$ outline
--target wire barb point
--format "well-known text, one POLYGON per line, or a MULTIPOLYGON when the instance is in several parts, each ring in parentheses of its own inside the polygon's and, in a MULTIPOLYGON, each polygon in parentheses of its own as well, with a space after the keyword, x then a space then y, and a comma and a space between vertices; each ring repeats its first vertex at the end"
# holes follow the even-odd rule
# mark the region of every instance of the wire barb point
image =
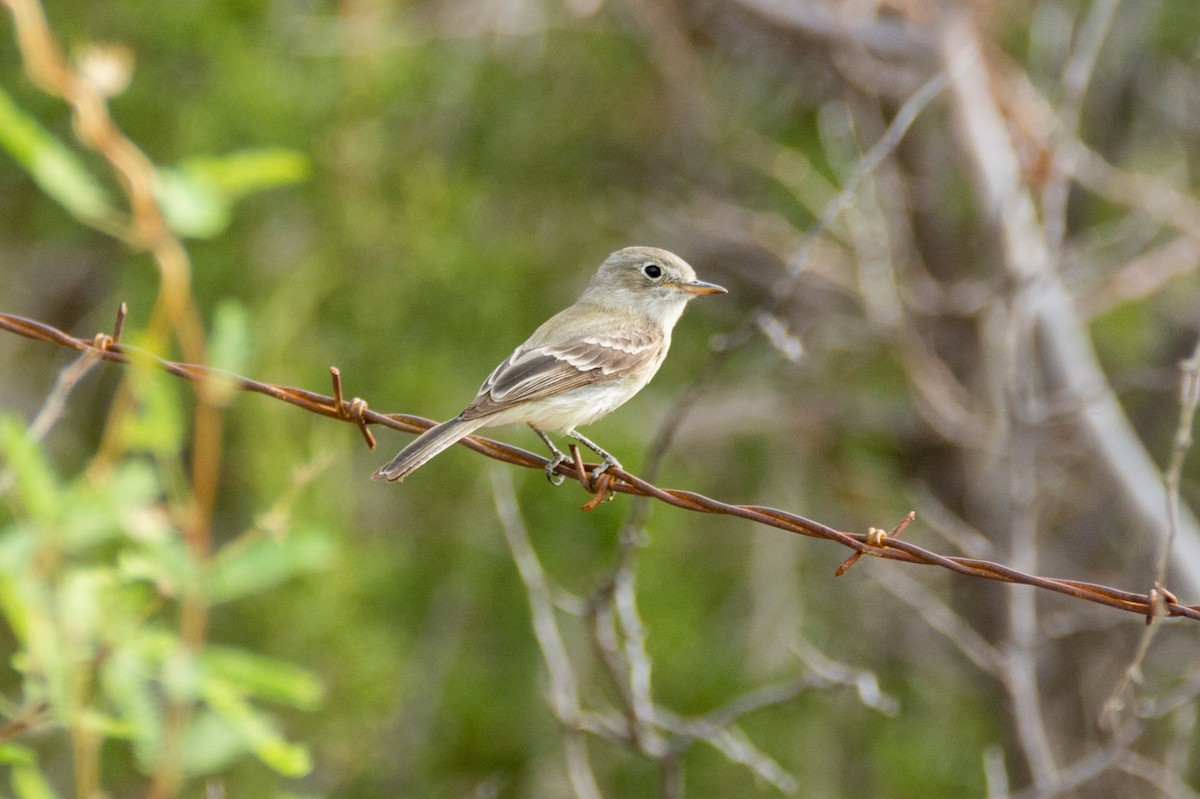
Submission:
POLYGON ((369 424, 365 415, 368 408, 367 402, 361 398, 355 397, 348 404, 344 399, 340 371, 337 366, 330 366, 334 397, 334 409, 338 418, 354 423, 359 429, 370 450, 374 451, 376 447, 376 440, 369 428, 369 424))
MULTIPOLYGON (((871 547, 882 549, 886 548, 888 539, 898 539, 901 534, 916 517, 915 511, 909 511, 906 515, 890 532, 877 528, 871 527, 864 538, 864 542, 871 547)), ((835 572, 835 576, 843 576, 865 553, 865 549, 855 552, 844 561, 835 572)))

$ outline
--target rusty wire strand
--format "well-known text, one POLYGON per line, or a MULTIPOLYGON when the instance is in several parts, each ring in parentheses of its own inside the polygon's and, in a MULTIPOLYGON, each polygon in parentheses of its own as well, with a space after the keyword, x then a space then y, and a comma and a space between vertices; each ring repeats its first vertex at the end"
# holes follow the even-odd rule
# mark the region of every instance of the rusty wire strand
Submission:
MULTIPOLYGON (((969 577, 1027 585, 1147 617, 1162 615, 1200 620, 1200 605, 1180 605, 1169 592, 1161 590, 1154 595, 1132 592, 1084 581, 1031 575, 999 563, 977 558, 941 555, 899 538, 844 532, 787 511, 764 506, 726 503, 693 491, 660 488, 615 466, 605 473, 613 478, 601 489, 652 498, 684 510, 732 516, 801 535, 833 541, 858 553, 883 559, 939 567, 969 577)), ((376 424, 409 433, 422 433, 436 422, 409 414, 384 414, 368 409, 366 402, 356 398, 350 402, 303 389, 266 383, 206 366, 169 361, 105 337, 92 340, 74 337, 48 324, 0 312, 0 328, 31 339, 90 353, 98 359, 124 364, 137 363, 155 366, 173 375, 198 383, 216 376, 240 390, 262 394, 320 415, 361 426, 376 424)), ((472 450, 499 461, 532 469, 544 469, 549 460, 529 451, 483 437, 469 436, 461 442, 472 450)), ((573 478, 580 476, 575 463, 560 464, 558 473, 573 478)), ((342 393, 338 374, 338 393, 342 393)))

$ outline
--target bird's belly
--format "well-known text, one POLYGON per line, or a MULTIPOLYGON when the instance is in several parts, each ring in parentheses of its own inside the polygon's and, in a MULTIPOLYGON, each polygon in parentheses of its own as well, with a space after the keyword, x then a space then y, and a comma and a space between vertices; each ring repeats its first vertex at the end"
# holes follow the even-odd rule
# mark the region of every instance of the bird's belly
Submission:
POLYGON ((487 426, 515 423, 525 423, 546 431, 562 432, 591 423, 603 417, 623 404, 640 390, 644 381, 613 380, 586 386, 557 396, 530 401, 496 414, 487 426))

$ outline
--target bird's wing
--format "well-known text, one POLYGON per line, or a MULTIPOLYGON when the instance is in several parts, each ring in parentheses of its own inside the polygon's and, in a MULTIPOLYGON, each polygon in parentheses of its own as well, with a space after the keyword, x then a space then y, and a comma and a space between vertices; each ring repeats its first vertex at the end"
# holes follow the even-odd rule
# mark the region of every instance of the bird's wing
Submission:
POLYGON ((614 333, 592 333, 557 342, 546 342, 536 346, 522 345, 485 380, 475 400, 460 416, 469 419, 492 414, 518 403, 557 395, 603 380, 623 377, 638 372, 658 358, 664 343, 662 335, 650 330, 641 329, 614 333))

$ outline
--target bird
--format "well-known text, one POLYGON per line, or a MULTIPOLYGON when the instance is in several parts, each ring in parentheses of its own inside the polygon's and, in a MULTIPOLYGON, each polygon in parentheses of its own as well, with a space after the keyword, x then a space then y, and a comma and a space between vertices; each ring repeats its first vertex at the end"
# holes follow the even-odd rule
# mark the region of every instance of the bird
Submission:
POLYGON ((658 371, 668 353, 673 329, 690 300, 699 296, 728 293, 724 287, 698 279, 692 267, 681 257, 662 249, 633 245, 614 252, 604 260, 577 301, 542 324, 486 378, 473 401, 456 416, 425 431, 374 473, 373 478, 400 482, 439 453, 480 428, 512 424, 528 424, 549 448, 552 456, 544 469, 549 480, 557 486, 564 478, 555 471, 568 459, 547 433, 565 434, 587 447, 604 460, 591 474, 593 482, 608 468, 622 468, 616 458, 576 430, 609 414, 637 394, 658 371))

